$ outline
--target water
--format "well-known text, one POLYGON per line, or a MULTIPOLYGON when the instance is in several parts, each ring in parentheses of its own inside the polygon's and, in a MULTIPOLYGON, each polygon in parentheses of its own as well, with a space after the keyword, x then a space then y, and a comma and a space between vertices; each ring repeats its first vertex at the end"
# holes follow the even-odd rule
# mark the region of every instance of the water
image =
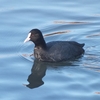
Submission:
POLYGON ((100 100, 100 43, 100 1, 98 0, 93 1, 89 0, 83 1, 85 0, 78 0, 74 1, 68 0, 67 1, 63 0, 57 0, 53 1, 49 0, 36 0, 32 1, 26 0, 27 1, 21 0, 22 1, 16 0, 18 1, 11 0, 8 2, 5 0, 1 0, 0 3, 0 60, 0 99, 5 100, 33 100, 31 99, 38 100, 81 100, 79 99, 86 100, 100 100), (85 53, 83 57, 74 61, 71 61, 67 63, 59 63, 55 64, 45 63, 39 63, 31 59, 29 55, 33 52, 34 45, 30 42, 23 44, 23 42, 26 37, 28 33, 32 28, 38 28, 42 31, 45 38, 46 42, 57 40, 73 40, 81 43, 85 43, 85 53))

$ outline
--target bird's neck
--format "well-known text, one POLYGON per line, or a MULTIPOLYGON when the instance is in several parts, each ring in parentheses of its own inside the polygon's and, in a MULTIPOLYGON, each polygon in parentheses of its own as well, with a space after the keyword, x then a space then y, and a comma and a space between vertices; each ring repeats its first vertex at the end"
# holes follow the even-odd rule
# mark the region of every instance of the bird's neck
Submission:
POLYGON ((43 39, 39 40, 39 41, 35 43, 35 47, 39 47, 43 49, 46 49, 46 43, 44 39, 43 39))

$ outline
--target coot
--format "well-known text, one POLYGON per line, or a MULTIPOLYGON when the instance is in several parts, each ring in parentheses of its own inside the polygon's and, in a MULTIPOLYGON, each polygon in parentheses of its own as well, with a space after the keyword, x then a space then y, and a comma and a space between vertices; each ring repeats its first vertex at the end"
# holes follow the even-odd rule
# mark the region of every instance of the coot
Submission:
POLYGON ((39 60, 41 61, 52 62, 56 62, 65 61, 77 58, 78 57, 84 53, 84 51, 83 46, 86 44, 80 44, 74 41, 53 41, 46 43, 43 37, 42 32, 38 29, 32 29, 29 33, 27 38, 25 39, 24 43, 28 41, 32 41, 35 45, 34 50, 34 57, 39 60))

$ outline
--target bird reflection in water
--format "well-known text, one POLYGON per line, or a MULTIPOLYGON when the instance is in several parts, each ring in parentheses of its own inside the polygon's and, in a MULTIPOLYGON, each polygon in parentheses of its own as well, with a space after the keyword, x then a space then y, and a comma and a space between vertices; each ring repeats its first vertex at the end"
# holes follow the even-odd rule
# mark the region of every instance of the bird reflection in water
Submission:
POLYGON ((70 66, 75 66, 73 61, 64 62, 60 63, 52 63, 42 62, 35 59, 34 62, 33 67, 32 65, 31 73, 28 77, 27 81, 30 83, 24 86, 26 86, 31 89, 36 88, 44 84, 43 80, 42 79, 46 74, 47 67, 50 67, 55 68, 67 66, 67 67, 70 66))
POLYGON ((44 84, 43 80, 42 79, 45 75, 46 74, 46 70, 47 68, 44 62, 41 62, 37 60, 35 60, 31 70, 31 74, 29 75, 27 81, 30 83, 27 85, 26 86, 32 89, 33 88, 39 87, 40 86, 44 84))

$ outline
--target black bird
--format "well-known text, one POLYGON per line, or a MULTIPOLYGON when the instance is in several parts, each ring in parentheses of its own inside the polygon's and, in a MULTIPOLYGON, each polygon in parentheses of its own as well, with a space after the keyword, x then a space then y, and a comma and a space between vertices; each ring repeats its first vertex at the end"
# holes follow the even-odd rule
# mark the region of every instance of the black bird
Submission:
POLYGON ((32 29, 29 33, 27 38, 25 39, 24 43, 28 41, 31 41, 35 44, 34 53, 35 58, 39 60, 39 61, 54 62, 58 62, 71 60, 76 58, 82 55, 84 52, 83 46, 86 44, 82 43, 84 44, 80 44, 74 41, 53 41, 46 43, 43 37, 42 32, 38 29, 32 29))

